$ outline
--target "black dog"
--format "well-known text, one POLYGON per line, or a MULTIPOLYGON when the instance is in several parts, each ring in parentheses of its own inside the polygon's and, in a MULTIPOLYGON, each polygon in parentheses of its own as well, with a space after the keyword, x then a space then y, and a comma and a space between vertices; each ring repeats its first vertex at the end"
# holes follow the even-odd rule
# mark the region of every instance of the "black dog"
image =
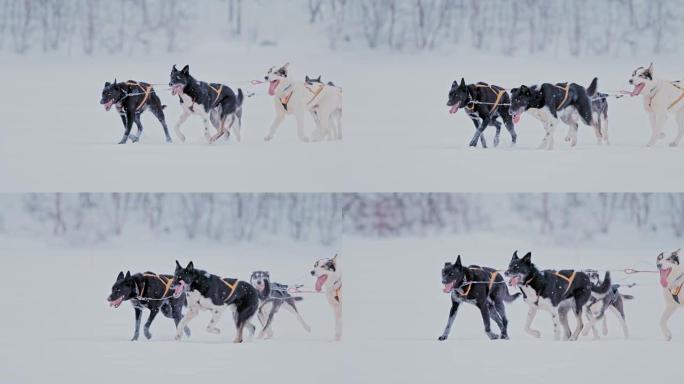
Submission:
MULTIPOLYGON (((165 316, 173 319, 177 327, 182 317, 182 309, 185 304, 185 294, 175 298, 170 294, 170 289, 173 282, 173 277, 169 275, 158 275, 151 272, 139 273, 131 276, 130 271, 125 274, 120 271, 112 288, 111 293, 107 299, 112 307, 118 308, 123 301, 130 300, 135 311, 135 330, 132 341, 138 340, 143 308, 150 309, 150 314, 144 328, 144 334, 148 340, 152 337, 149 329, 159 310, 165 316)), ((189 336, 191 331, 186 326, 183 331, 189 336)))
POLYGON ((486 143, 483 137, 484 130, 490 125, 496 126, 497 130, 494 140, 494 147, 498 146, 501 124, 497 122, 497 118, 501 117, 505 125, 511 136, 513 146, 516 143, 517 139, 513 120, 509 112, 510 98, 507 92, 502 88, 495 85, 490 85, 482 82, 466 85, 462 77, 460 84, 457 80, 453 82, 449 93, 447 105, 451 114, 455 113, 461 108, 466 108, 466 111, 475 125, 476 131, 469 145, 473 147, 477 146, 478 138, 485 149, 486 143))
POLYGON ((510 295, 502 277, 495 269, 473 265, 466 267, 462 266, 460 254, 454 264, 447 262, 442 270, 442 282, 444 286, 443 291, 451 294, 452 303, 447 324, 439 340, 446 340, 450 332, 451 327, 461 303, 468 303, 476 305, 480 310, 486 333, 490 339, 508 339, 507 329, 508 321, 506 316, 504 302, 508 303, 514 301, 521 294, 510 295), (501 331, 500 337, 490 330, 490 318, 496 322, 501 331))
POLYGON ((237 96, 230 87, 219 83, 208 83, 197 80, 190 75, 188 64, 180 72, 174 65, 171 70, 169 86, 172 90, 172 94, 179 96, 180 103, 183 108, 183 112, 175 128, 176 133, 181 140, 185 142, 185 136, 180 132, 180 127, 191 114, 197 114, 201 116, 204 122, 205 136, 212 143, 225 134, 229 136, 233 127, 237 140, 240 141, 240 129, 244 96, 242 90, 238 89, 237 96), (212 137, 209 133, 209 121, 216 129, 218 133, 212 137))
POLYGON ((259 304, 258 292, 249 283, 231 278, 223 278, 195 268, 192 261, 184 269, 176 260, 173 289, 175 298, 187 293, 188 301, 188 310, 177 329, 176 339, 180 339, 181 335, 180 329, 186 326, 188 322, 198 314, 200 309, 212 311, 213 315, 208 330, 218 333, 218 329, 214 326, 218 321, 223 310, 229 306, 235 306, 234 317, 237 332, 234 342, 239 343, 243 341, 243 330, 246 324, 250 329, 250 333, 254 333, 254 327, 249 321, 257 311, 259 304))
POLYGON ((262 326, 262 331, 259 337, 271 338, 273 334, 272 327, 272 322, 275 315, 282 306, 286 304, 285 308, 295 314, 300 323, 307 332, 310 332, 310 327, 304 320, 298 310, 295 303, 303 299, 300 297, 293 297, 288 291, 288 286, 271 281, 269 272, 265 271, 256 271, 251 274, 250 283, 255 287, 259 294, 260 304, 257 314, 262 326))
POLYGON ((163 111, 166 106, 162 105, 151 84, 130 80, 122 83, 115 80, 114 83, 105 82, 100 103, 104 106, 106 111, 109 111, 114 104, 121 117, 125 130, 124 135, 119 144, 124 144, 130 138, 133 143, 139 141, 143 131, 143 127, 139 116, 148 108, 161 123, 166 137, 166 142, 171 142, 163 111), (134 121, 138 129, 138 135, 129 135, 134 121))
POLYGON ((589 88, 586 89, 582 86, 575 83, 543 83, 541 87, 524 85, 511 90, 511 102, 510 111, 516 125, 525 111, 532 109, 538 110, 535 116, 543 123, 546 133, 540 147, 544 149, 553 149, 554 131, 559 118, 558 114, 562 112, 561 119, 576 130, 577 120, 581 118, 587 126, 593 126, 592 104, 590 95, 594 95, 596 91, 598 78, 594 78, 589 88))
POLYGON ((531 251, 522 258, 518 258, 516 250, 513 255, 505 275, 510 278, 508 283, 514 287, 519 287, 526 301, 531 308, 526 325, 527 331, 538 309, 543 309, 551 312, 554 324, 554 335, 556 339, 560 339, 560 326, 568 324, 565 318, 568 310, 572 310, 576 316, 577 322, 576 330, 568 336, 569 328, 566 328, 566 337, 571 340, 577 340, 584 325, 582 321, 582 311, 591 299, 592 293, 604 294, 611 289, 610 273, 606 272, 605 278, 600 286, 593 285, 588 275, 583 272, 571 270, 549 270, 539 271, 531 261, 531 251))
MULTIPOLYGON (((323 84, 323 81, 321 80, 321 76, 320 74, 317 78, 309 77, 308 75, 306 76, 305 77, 305 83, 309 85, 312 85, 316 83, 323 84)), ((327 84, 327 85, 331 86, 335 86, 335 85, 332 81, 328 81, 327 84)))

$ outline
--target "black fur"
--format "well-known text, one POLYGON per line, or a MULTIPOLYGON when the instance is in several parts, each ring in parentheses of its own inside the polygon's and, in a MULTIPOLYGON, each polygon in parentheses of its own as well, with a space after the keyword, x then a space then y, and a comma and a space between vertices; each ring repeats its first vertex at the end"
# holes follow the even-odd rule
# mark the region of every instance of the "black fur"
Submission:
MULTIPOLYGON (((151 272, 141 273, 133 275, 129 271, 125 274, 120 271, 113 286, 110 294, 107 299, 113 307, 116 300, 123 299, 115 306, 118 307, 122 301, 130 301, 134 309, 135 315, 135 326, 134 335, 132 341, 138 340, 139 335, 139 331, 142 315, 142 311, 145 307, 150 310, 150 314, 144 326, 144 334, 148 340, 152 337, 149 329, 157 314, 161 311, 164 316, 172 318, 177 326, 182 318, 182 309, 186 302, 185 295, 176 298, 172 296, 172 291, 170 290, 164 295, 165 287, 165 283, 174 276, 166 275, 157 275, 151 272)), ((186 327, 184 331, 189 336, 191 331, 186 327)))
POLYGON ((446 340, 449 334, 460 304, 464 302, 473 304, 479 308, 485 328, 485 332, 490 339, 508 339, 507 329, 508 321, 506 316, 504 302, 512 302, 521 294, 510 295, 502 277, 495 269, 473 265, 466 267, 462 266, 460 254, 455 263, 446 262, 442 271, 442 282, 445 286, 445 291, 450 291, 452 303, 447 324, 439 340, 446 340), (501 331, 500 337, 490 330, 490 318, 496 322, 501 331), (489 283, 493 273, 497 273, 490 290, 489 283))
POLYGON ((503 91, 503 88, 493 85, 489 85, 482 82, 466 85, 465 81, 462 77, 460 84, 457 80, 453 82, 448 96, 447 106, 451 107, 454 114, 459 108, 465 108, 475 126, 476 131, 469 145, 472 147, 476 147, 479 139, 484 148, 486 148, 486 143, 483 137, 483 133, 486 128, 491 125, 496 126, 496 133, 494 141, 494 147, 498 146, 501 125, 496 118, 501 117, 505 125, 511 136, 514 145, 517 140, 517 136, 512 118, 509 112, 510 99, 509 95, 505 91, 499 100, 498 105, 494 105, 496 101, 498 92, 503 91), (479 104, 475 102, 485 103, 487 104, 479 104), (455 111, 452 107, 456 107, 455 111))
POLYGON ((279 310, 281 306, 285 304, 290 306, 296 312, 298 312, 295 302, 302 301, 302 297, 294 297, 289 294, 287 285, 271 282, 269 272, 265 271, 256 271, 251 274, 250 281, 258 293, 260 303, 259 308, 259 319, 264 330, 270 329, 274 316, 279 310), (263 310, 270 303, 271 307, 267 315, 263 310))
POLYGON ((123 82, 117 82, 115 78, 113 83, 105 82, 101 97, 100 104, 105 105, 107 112, 114 104, 120 114, 124 129, 124 135, 118 144, 124 144, 130 138, 133 143, 139 141, 143 131, 143 126, 140 119, 141 114, 146 110, 149 109, 162 125, 167 143, 172 141, 166 124, 163 110, 166 106, 162 105, 160 100, 153 88, 150 88, 149 96, 145 100, 145 91, 151 86, 147 83, 130 80, 123 82), (138 129, 138 135, 130 135, 134 121, 138 129))
MULTIPOLYGON (((208 83, 196 80, 189 72, 189 64, 179 71, 174 64, 171 71, 169 86, 172 88, 177 87, 181 87, 183 93, 187 95, 192 99, 194 103, 201 105, 207 113, 211 114, 211 122, 218 131, 221 128, 221 124, 228 115, 235 114, 240 125, 242 116, 242 106, 244 99, 243 91, 238 87, 237 94, 228 86, 217 83, 208 83), (220 93, 215 92, 220 89, 220 93)), ((181 106, 183 104, 183 100, 178 93, 181 106)), ((231 134, 226 128, 226 135, 231 134)), ((190 111, 194 107, 191 104, 190 111)))
MULTIPOLYGON (((511 105, 510 110, 512 115, 519 116, 525 111, 531 108, 541 109, 546 107, 551 115, 557 119, 559 111, 572 106, 576 109, 586 125, 592 125, 592 114, 591 101, 587 89, 575 83, 571 83, 568 88, 568 96, 565 100, 565 93, 564 89, 568 83, 555 83, 557 84, 543 83, 541 87, 533 86, 528 87, 524 85, 511 90, 511 105)), ((592 95, 596 92, 596 78, 590 87, 592 95)))
MULTIPOLYGON (((634 296, 626 294, 622 294, 619 290, 621 286, 620 284, 613 284, 608 292, 602 297, 598 297, 592 296, 588 304, 591 308, 596 302, 601 302, 601 308, 599 313, 596 317, 599 319, 603 318, 607 309, 612 306, 617 310, 619 316, 626 322, 626 316, 624 310, 624 300, 630 300, 634 299, 634 296)), ((589 270, 584 272, 586 272, 595 286, 601 286, 602 282, 597 271, 593 270, 589 270)), ((592 314, 590 310, 586 310, 587 319, 591 320, 592 314)), ((634 283, 626 286, 630 288, 634 286, 634 283)))
POLYGON ((231 278, 223 278, 195 268, 192 261, 184 269, 176 260, 176 266, 174 276, 174 289, 177 293, 179 288, 183 288, 187 291, 197 291, 204 297, 210 299, 214 305, 234 305, 235 309, 234 318, 239 341, 242 341, 243 328, 256 312, 259 304, 258 292, 247 282, 231 278), (228 284, 235 285, 234 291, 230 289, 228 284))

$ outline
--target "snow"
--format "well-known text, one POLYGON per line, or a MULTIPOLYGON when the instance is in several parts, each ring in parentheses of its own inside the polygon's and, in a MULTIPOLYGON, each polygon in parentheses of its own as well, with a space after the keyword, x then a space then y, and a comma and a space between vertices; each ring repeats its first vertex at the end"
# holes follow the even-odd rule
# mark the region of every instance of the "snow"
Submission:
MULTIPOLYGON (((314 47, 258 47, 236 44, 209 44, 183 53, 128 57, 110 56, 70 58, 56 56, 46 59, 1 55, 0 66, 12 70, 0 103, 8 107, 0 131, 0 178, 2 191, 233 191, 337 191, 475 191, 667 191, 683 189, 684 181, 678 177, 683 149, 666 147, 677 131, 672 119, 666 127, 667 138, 653 148, 642 148, 651 135, 640 97, 610 100, 610 147, 598 147, 590 128, 581 126, 578 148, 570 149, 564 141, 564 125, 556 131, 557 150, 550 152, 535 150, 543 135, 542 125, 526 114, 517 128, 520 145, 510 150, 508 133, 503 129, 501 148, 487 150, 466 148, 474 129, 465 114, 449 115, 445 103, 451 82, 463 76, 470 82, 482 80, 508 87, 545 81, 574 81, 587 85, 596 74, 603 92, 628 88, 627 79, 634 68, 650 61, 651 57, 560 59, 549 56, 509 58, 465 52, 436 52, 417 55, 355 51, 322 51, 314 47), (221 81, 229 85, 245 87, 250 79, 262 79, 268 67, 289 61, 293 79, 320 74, 344 88, 343 142, 299 143, 293 118, 286 120, 271 143, 263 140, 275 112, 264 85, 253 87, 258 95, 245 101, 244 142, 222 141, 214 145, 206 144, 200 119, 192 116, 182 128, 189 142, 164 145, 161 127, 151 114, 143 117, 145 131, 141 144, 116 146, 123 132, 117 112, 106 113, 98 103, 104 81, 134 79, 165 84, 172 64, 190 64, 191 72, 200 80, 221 81)), ((167 108, 167 122, 172 128, 182 109, 163 85, 156 88, 167 108)), ((656 76, 678 79, 677 57, 664 56, 656 60, 656 76)), ((306 131, 311 133, 313 123, 309 118, 306 131)), ((490 145, 493 129, 486 132, 490 145)))
POLYGON ((533 339, 522 331, 527 306, 520 300, 507 306, 511 341, 489 341, 484 334, 479 314, 473 306, 463 305, 447 342, 436 341, 446 322, 450 299, 441 292, 441 265, 461 254, 465 262, 505 268, 514 249, 533 250, 533 259, 540 268, 623 268, 652 269, 657 251, 677 244, 677 240, 663 235, 633 237, 618 233, 572 246, 558 245, 535 235, 499 235, 484 232, 459 235, 394 240, 349 238, 335 248, 275 239, 249 245, 143 238, 77 247, 64 245, 60 240, 3 235, 0 239, 0 251, 3 255, 4 286, 13 288, 5 300, 1 325, 5 331, 0 348, 0 375, 5 382, 19 383, 69 379, 73 382, 117 383, 123 380, 179 382, 210 380, 315 383, 474 381, 513 380, 534 383, 548 382, 571 383, 600 376, 613 382, 668 381, 675 380, 684 336, 680 326, 681 313, 670 319, 675 341, 664 343, 657 324, 663 307, 657 276, 613 274, 615 282, 635 282, 639 285, 627 291, 637 297, 625 305, 632 338, 625 341, 616 321, 610 317, 609 336, 598 341, 553 342, 549 315, 540 311, 533 326, 542 331, 542 339, 533 339), (133 312, 127 304, 115 310, 104 302, 118 270, 171 272, 174 260, 194 260, 196 266, 220 274, 246 279, 252 270, 269 269, 277 282, 313 284, 308 273, 315 260, 339 251, 344 277, 344 340, 339 343, 332 342, 332 312, 321 295, 307 295, 299 308, 313 329, 308 335, 288 312, 279 313, 275 326, 275 338, 234 345, 230 343, 233 333, 228 313, 218 325, 224 332, 218 336, 203 331, 210 317, 204 312, 191 323, 192 338, 174 342, 172 321, 160 316, 152 326, 153 339, 129 342, 133 329, 133 312))

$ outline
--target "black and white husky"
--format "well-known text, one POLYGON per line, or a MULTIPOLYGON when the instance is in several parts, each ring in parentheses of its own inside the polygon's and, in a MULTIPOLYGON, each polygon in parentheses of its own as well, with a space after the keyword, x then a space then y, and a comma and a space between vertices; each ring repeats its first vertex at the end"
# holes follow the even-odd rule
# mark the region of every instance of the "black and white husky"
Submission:
POLYGON ((661 252, 657 257, 657 267, 660 274, 660 283, 662 287, 663 296, 665 301, 665 308, 660 321, 661 330, 666 340, 669 341, 672 339, 672 334, 667 325, 669 319, 676 310, 684 306, 684 296, 681 289, 684 287, 684 269, 680 264, 679 256, 680 248, 666 257, 661 252))
POLYGON ((554 146, 554 134, 559 118, 569 126, 569 133, 566 139, 572 145, 576 144, 576 136, 579 120, 583 121, 587 126, 593 126, 593 113, 590 95, 595 95, 597 86, 597 79, 595 78, 588 89, 575 83, 545 83, 540 86, 522 86, 511 90, 511 112, 515 125, 519 122, 523 113, 527 111, 543 124, 546 133, 538 149, 545 149, 552 150, 554 146))
POLYGON ((678 146, 681 140, 684 136, 684 82, 680 81, 671 81, 654 78, 654 66, 652 62, 647 68, 640 67, 633 71, 632 75, 628 82, 634 86, 631 96, 643 95, 644 108, 649 115, 651 130, 651 138, 646 146, 653 146, 660 139, 665 138, 664 127, 669 115, 674 114, 678 127, 678 133, 676 137, 669 145, 673 147, 678 146))
MULTIPOLYGON (((138 340, 143 309, 147 309, 151 312, 144 326, 144 334, 147 339, 151 339, 150 326, 159 312, 165 316, 173 319, 176 326, 180 323, 182 316, 182 309, 185 304, 185 295, 174 296, 170 294, 174 276, 166 275, 159 275, 152 272, 139 273, 132 275, 129 270, 126 274, 120 271, 107 299, 111 307, 117 308, 125 301, 130 301, 134 309, 135 315, 135 327, 132 341, 138 340)), ((186 335, 191 336, 189 327, 182 327, 186 335)))
POLYGON ((169 143, 172 141, 166 124, 163 109, 167 106, 162 105, 159 98, 150 84, 131 80, 124 82, 117 82, 115 78, 114 83, 105 82, 102 93, 100 102, 108 112, 115 105, 121 118, 124 128, 124 135, 118 144, 125 144, 130 137, 132 143, 139 142, 143 132, 143 127, 140 118, 144 111, 149 110, 160 122, 163 128, 166 139, 169 143), (131 130, 134 122, 138 129, 137 135, 131 135, 131 130))
POLYGON ((535 337, 540 337, 540 332, 530 328, 537 311, 541 309, 551 313, 554 326, 554 339, 560 340, 560 329, 562 325, 565 332, 565 338, 569 340, 576 340, 583 328, 582 312, 591 299, 592 291, 603 295, 611 288, 610 275, 607 271, 601 286, 597 287, 592 285, 588 275, 584 272, 571 270, 538 270, 531 260, 531 251, 523 257, 519 258, 516 250, 504 275, 509 277, 509 285, 520 288, 526 302, 529 306, 528 316, 525 326, 525 331, 535 337), (572 310, 577 321, 576 329, 571 334, 567 325, 567 312, 572 310))
POLYGON ((507 327, 508 321, 505 311, 505 304, 513 301, 521 294, 510 295, 503 278, 495 269, 473 265, 467 267, 463 266, 459 255, 455 263, 446 262, 442 270, 443 293, 450 293, 452 303, 449 313, 447 324, 442 334, 438 339, 443 340, 447 339, 461 303, 468 303, 477 306, 481 314, 486 335, 491 339, 508 339, 507 327), (499 336, 490 329, 490 319, 494 320, 501 332, 499 336))
POLYGON ((464 108, 475 125, 475 133, 472 139, 469 143, 470 147, 476 147, 479 139, 483 148, 487 147, 483 134, 486 128, 491 125, 496 126, 496 132, 494 140, 494 147, 498 146, 501 124, 497 122, 497 118, 501 117, 505 125, 511 136, 512 141, 512 145, 515 145, 517 138, 512 118, 509 112, 510 98, 507 92, 501 87, 480 82, 476 84, 471 84, 467 85, 462 77, 460 82, 454 81, 449 92, 447 104, 450 114, 455 114, 460 108, 464 108))
MULTIPOLYGON (((586 316, 590 322, 590 326, 584 328, 583 333, 584 336, 588 335, 590 329, 593 333, 594 339, 598 339, 598 333, 592 323, 594 318, 598 320, 602 320, 603 332, 604 337, 608 334, 607 320, 605 313, 609 310, 614 313, 621 325, 623 330, 624 337, 629 339, 629 335, 624 308, 624 301, 634 299, 632 295, 623 294, 619 291, 621 284, 613 284, 610 290, 603 294, 592 292, 592 296, 585 310, 586 316)), ((591 283, 595 286, 599 286, 603 283, 597 270, 585 270, 590 279, 591 283)), ((631 287, 631 284, 626 287, 631 287)))
POLYGON ((211 144, 225 134, 228 138, 232 131, 239 142, 242 113, 242 106, 244 98, 242 90, 238 88, 237 94, 228 86, 218 83, 208 83, 197 80, 190 75, 188 64, 180 72, 175 65, 171 69, 169 86, 173 95, 178 95, 183 111, 174 128, 176 134, 181 141, 185 141, 185 137, 180 130, 180 126, 185 122, 190 115, 195 114, 200 116, 204 123, 205 137, 211 144), (218 132, 213 136, 209 132, 210 122, 218 132))
POLYGON ((273 335, 272 323, 275 315, 281 307, 291 312, 295 315, 302 326, 308 332, 312 331, 310 327, 304 320, 297 308, 295 303, 303 299, 300 297, 293 297, 288 291, 288 286, 271 281, 269 272, 265 271, 256 271, 251 274, 250 282, 257 291, 259 295, 259 299, 260 303, 257 315, 262 326, 262 330, 257 338, 271 338, 273 335))
POLYGON ((243 340, 243 330, 246 325, 252 335, 256 329, 249 321, 257 311, 259 304, 258 292, 247 282, 231 278, 223 278, 195 268, 192 261, 184 269, 176 260, 176 266, 173 285, 174 297, 179 297, 186 293, 188 310, 177 327, 176 340, 181 340, 181 330, 187 326, 188 322, 198 315, 200 310, 207 310, 212 312, 212 317, 206 331, 212 333, 219 334, 221 330, 215 326, 225 309, 230 306, 234 307, 234 317, 236 329, 236 335, 233 342, 240 344, 243 340))

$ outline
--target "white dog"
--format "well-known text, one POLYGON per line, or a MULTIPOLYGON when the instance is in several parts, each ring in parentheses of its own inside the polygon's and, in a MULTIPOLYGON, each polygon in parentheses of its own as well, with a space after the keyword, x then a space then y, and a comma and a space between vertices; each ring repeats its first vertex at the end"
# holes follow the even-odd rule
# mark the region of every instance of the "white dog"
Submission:
POLYGON ((338 267, 336 259, 337 255, 330 259, 320 259, 314 264, 314 268, 310 274, 316 278, 315 289, 318 292, 324 291, 329 304, 333 309, 335 317, 335 340, 340 341, 342 334, 342 303, 341 299, 342 275, 338 267))
POLYGON ((662 252, 657 257, 657 267, 660 273, 660 283, 663 289, 663 294, 666 306, 661 318, 660 323, 661 329, 664 336, 667 341, 672 340, 672 335, 667 325, 668 320, 676 310, 684 304, 684 295, 681 295, 682 288, 684 285, 684 269, 680 265, 678 254, 681 249, 678 249, 665 258, 662 252))
POLYGON ((299 139, 304 142, 310 141, 304 132, 304 120, 307 113, 312 114, 318 128, 312 133, 312 141, 319 141, 326 138, 333 139, 341 139, 342 92, 341 88, 325 84, 308 84, 304 82, 296 82, 288 79, 288 72, 289 62, 279 68, 271 67, 265 77, 269 85, 269 95, 273 96, 276 115, 274 120, 265 139, 267 142, 273 138, 277 129, 287 115, 294 115, 297 121, 299 139))
POLYGON ((654 67, 652 62, 648 68, 639 67, 633 73, 629 81, 635 87, 629 95, 634 96, 643 95, 644 108, 649 115, 651 130, 651 138, 646 146, 653 146, 657 140, 665 137, 663 130, 666 122, 670 113, 674 114, 678 125, 678 134, 673 142, 669 145, 673 147, 678 146, 684 134, 684 83, 677 81, 672 81, 662 80, 654 78, 654 67))

